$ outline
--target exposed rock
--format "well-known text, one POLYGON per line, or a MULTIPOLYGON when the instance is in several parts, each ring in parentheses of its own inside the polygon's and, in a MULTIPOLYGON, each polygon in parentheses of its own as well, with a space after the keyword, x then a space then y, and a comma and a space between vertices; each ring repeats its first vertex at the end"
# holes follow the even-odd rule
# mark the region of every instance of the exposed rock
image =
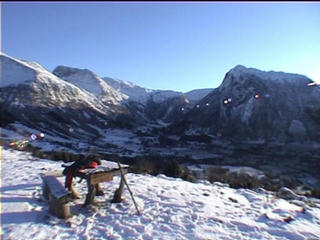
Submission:
POLYGON ((305 202, 307 201, 307 198, 305 196, 301 196, 295 193, 290 189, 285 187, 281 187, 283 188, 279 189, 276 195, 278 196, 276 197, 282 198, 286 200, 297 200, 305 202))
POLYGON ((300 141, 298 140, 303 141, 304 138, 305 140, 307 136, 307 132, 306 129, 301 121, 297 120, 292 120, 288 130, 289 135, 291 135, 294 139, 295 140, 300 141))

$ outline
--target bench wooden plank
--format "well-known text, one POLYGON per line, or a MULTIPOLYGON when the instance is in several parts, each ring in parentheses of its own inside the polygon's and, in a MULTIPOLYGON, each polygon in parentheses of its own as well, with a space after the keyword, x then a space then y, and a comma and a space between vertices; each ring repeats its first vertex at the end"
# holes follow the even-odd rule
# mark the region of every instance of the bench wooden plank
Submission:
MULTIPOLYGON (((89 169, 89 171, 83 171, 80 175, 81 178, 85 178, 87 181, 88 191, 84 205, 93 204, 94 202, 94 198, 96 194, 96 187, 98 183, 106 181, 109 181, 113 180, 113 176, 116 175, 121 175, 120 169, 116 169, 110 169, 106 171, 101 169, 99 170, 101 171, 95 171, 98 169, 89 169)), ((123 180, 121 176, 121 180, 119 189, 117 190, 116 197, 114 197, 114 202, 120 202, 121 200, 121 196, 123 188, 123 180)), ((124 171, 122 172, 127 173, 128 169, 129 168, 126 168, 122 170, 124 171)))
POLYGON ((52 170, 54 171, 50 171, 43 173, 39 174, 42 176, 40 177, 47 176, 53 176, 60 177, 64 176, 62 172, 64 171, 60 170, 52 170))
POLYGON ((113 173, 111 172, 100 172, 98 173, 92 174, 89 179, 91 185, 94 185, 101 182, 108 181, 112 181, 113 179, 113 173))
POLYGON ((64 218, 64 219, 68 218, 72 216, 70 212, 70 207, 68 203, 71 199, 71 192, 65 189, 61 182, 54 176, 45 174, 41 174, 41 176, 43 180, 43 194, 46 199, 48 199, 49 203, 49 211, 54 215, 60 218, 64 218))
MULTIPOLYGON (((106 173, 113 173, 114 176, 119 175, 121 175, 119 168, 114 168, 112 169, 103 167, 99 167, 97 168, 91 169, 87 169, 81 170, 81 174, 80 175, 90 175, 103 172, 106 173)), ((128 172, 128 168, 123 168, 123 170, 126 174, 128 172)), ((78 176, 80 177, 82 176, 78 176)))
MULTIPOLYGON (((121 175, 120 170, 118 169, 114 169, 107 171, 95 171, 91 169, 89 170, 91 171, 86 171, 87 169, 86 170, 79 172, 77 172, 73 175, 80 178, 85 179, 91 183, 92 184, 94 184, 106 181, 111 181, 113 180, 113 176, 117 176, 121 175)), ((128 172, 128 169, 123 169, 123 172, 126 173, 128 172)))
POLYGON ((50 194, 52 194, 55 198, 59 199, 64 197, 70 194, 70 192, 64 188, 64 187, 61 182, 59 182, 55 176, 45 176, 44 175, 43 180, 50 190, 50 194))

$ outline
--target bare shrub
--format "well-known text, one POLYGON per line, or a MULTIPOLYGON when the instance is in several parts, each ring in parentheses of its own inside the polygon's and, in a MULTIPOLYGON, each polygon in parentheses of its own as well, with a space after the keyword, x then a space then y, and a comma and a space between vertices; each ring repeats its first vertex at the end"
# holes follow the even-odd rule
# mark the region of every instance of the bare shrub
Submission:
POLYGON ((225 182, 226 180, 226 174, 229 170, 225 168, 223 168, 219 166, 215 167, 213 167, 209 169, 208 181, 213 182, 219 181, 220 182, 225 182))

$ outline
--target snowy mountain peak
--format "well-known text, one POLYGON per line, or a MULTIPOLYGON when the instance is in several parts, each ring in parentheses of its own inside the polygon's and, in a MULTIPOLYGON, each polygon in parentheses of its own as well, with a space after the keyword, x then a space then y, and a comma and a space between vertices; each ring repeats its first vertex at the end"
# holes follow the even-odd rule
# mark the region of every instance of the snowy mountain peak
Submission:
POLYGON ((296 82, 302 79, 307 79, 307 77, 303 75, 291 73, 287 73, 279 71, 264 71, 254 68, 248 68, 242 65, 238 65, 233 68, 227 73, 227 76, 230 75, 238 79, 239 81, 240 76, 249 75, 251 75, 260 79, 271 81, 277 81, 280 83, 286 83, 289 81, 294 81, 296 82))
MULTIPOLYGON (((137 88, 141 87, 132 82, 128 81, 122 80, 115 78, 116 79, 111 79, 117 82, 121 85, 126 85, 132 88, 139 87, 137 88)), ((150 89, 143 88, 146 89, 147 91, 150 89)), ((105 79, 104 77, 103 79, 105 79)))
POLYGON ((4 54, 0 54, 1 68, 1 75, 2 73, 1 80, 1 87, 5 87, 10 85, 14 85, 21 84, 25 83, 26 81, 34 79, 35 73, 36 72, 32 69, 28 68, 24 62, 11 58, 4 54), (14 71, 9 71, 9 69, 11 69, 14 71))
POLYGON ((89 92, 95 95, 101 95, 102 93, 101 82, 97 76, 92 72, 89 70, 85 69, 81 69, 64 66, 57 66, 52 73, 59 77, 67 81, 72 83, 77 86, 84 89, 89 92))
POLYGON ((292 141, 299 139, 316 139, 315 133, 319 132, 320 127, 318 118, 320 89, 317 87, 311 87, 307 85, 312 81, 303 75, 289 73, 270 71, 263 71, 238 65, 229 71, 226 75, 221 85, 201 100, 198 106, 207 106, 206 108, 196 107, 187 117, 193 121, 189 126, 193 127, 196 125, 209 129, 213 134, 228 137, 243 139, 267 139, 268 142, 271 139, 279 142, 292 141))
POLYGON ((106 81, 110 86, 128 96, 130 100, 145 103, 149 100, 160 103, 165 101, 171 98, 174 98, 180 96, 185 96, 188 100, 197 101, 201 99, 206 95, 214 89, 209 88, 207 89, 196 89, 185 93, 169 90, 155 90, 142 87, 135 84, 131 82, 107 77, 101 78, 106 81))
POLYGON ((107 77, 103 77, 105 78, 102 78, 105 82, 116 90, 127 96, 129 100, 145 103, 149 97, 149 94, 154 91, 146 88, 141 87, 131 82, 107 77))
POLYGON ((93 109, 98 112, 102 112, 106 111, 106 107, 105 107, 96 101, 95 97, 82 90, 78 87, 61 79, 47 70, 39 64, 35 62, 29 62, 25 60, 20 60, 2 53, 0 54, 1 66, 1 88, 5 88, 2 93, 2 102, 8 107, 19 106, 24 108, 25 106, 42 107, 68 107, 75 108, 83 106, 93 109))
MULTIPOLYGON (((76 87, 66 82, 54 75, 38 63, 34 62, 29 62, 25 60, 21 60, 7 55, 3 53, 0 54, 1 68, 1 87, 13 86, 22 85, 20 84, 27 85, 33 84, 36 89, 41 89, 40 84, 47 87, 51 84, 56 84, 67 87, 71 89, 76 87)), ((75 91, 79 91, 78 87, 75 91)))
POLYGON ((243 65, 239 64, 235 66, 232 70, 236 71, 237 69, 239 71, 247 69, 248 68, 243 65))
POLYGON ((54 72, 55 75, 61 75, 65 77, 67 77, 73 75, 77 73, 80 73, 84 75, 90 75, 94 77, 95 75, 94 73, 87 69, 82 69, 69 67, 64 65, 60 65, 56 67, 53 72, 54 72))
POLYGON ((118 91, 117 91, 101 78, 88 69, 82 69, 74 68, 66 66, 58 66, 54 69, 53 74, 77 86, 98 97, 105 102, 116 104, 128 98, 126 95, 118 91))

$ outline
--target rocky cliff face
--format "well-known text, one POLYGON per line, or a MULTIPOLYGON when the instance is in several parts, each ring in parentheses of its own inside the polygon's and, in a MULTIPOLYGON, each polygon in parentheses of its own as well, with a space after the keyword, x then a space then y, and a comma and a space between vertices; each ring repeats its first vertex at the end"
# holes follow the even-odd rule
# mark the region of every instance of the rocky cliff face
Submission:
POLYGON ((181 125, 186 126, 187 129, 200 128, 204 131, 215 135, 229 138, 242 139, 258 139, 278 141, 295 141, 318 140, 320 128, 318 115, 320 108, 320 89, 316 86, 308 86, 312 81, 305 76, 280 72, 265 72, 255 69, 242 66, 237 66, 227 73, 221 85, 200 101, 186 116, 181 125))

